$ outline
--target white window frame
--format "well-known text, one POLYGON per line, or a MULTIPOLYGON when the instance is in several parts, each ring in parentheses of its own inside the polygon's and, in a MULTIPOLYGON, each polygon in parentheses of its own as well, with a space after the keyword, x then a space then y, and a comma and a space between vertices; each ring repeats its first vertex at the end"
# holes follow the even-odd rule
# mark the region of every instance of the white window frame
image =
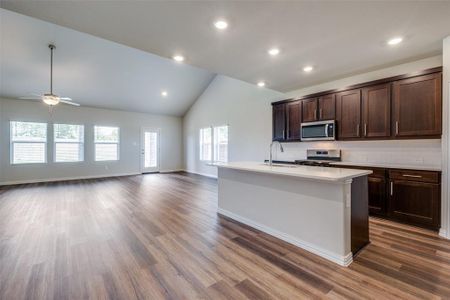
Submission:
POLYGON ((212 157, 214 163, 218 162, 223 163, 229 162, 228 161, 228 144, 229 146, 228 139, 228 132, 229 126, 228 125, 224 125, 220 126, 213 126, 212 143, 213 152, 212 150, 213 159, 212 157), (227 131, 227 141, 226 145, 227 151, 226 159, 224 160, 219 160, 218 157, 216 145, 217 146, 219 145, 218 141, 216 144, 216 130, 218 131, 219 127, 220 129, 222 127, 226 127, 227 131))
POLYGON ((10 132, 10 165, 25 165, 46 164, 48 161, 47 162, 48 133, 48 123, 44 122, 34 121, 24 121, 12 120, 9 122, 10 132), (17 123, 15 122, 26 123, 34 123, 45 124, 46 129, 45 131, 46 133, 45 142, 37 141, 13 141, 13 128, 12 123, 17 123), (37 162, 15 163, 14 160, 14 144, 18 143, 16 144, 22 143, 26 143, 28 144, 33 143, 40 144, 44 144, 44 161, 42 162, 37 162))
POLYGON ((223 127, 227 127, 227 136, 229 137, 229 125, 220 125, 218 126, 212 126, 204 127, 200 128, 199 133, 199 159, 201 162, 210 163, 219 163, 228 162, 229 158, 229 153, 228 148, 229 142, 229 138, 227 140, 227 154, 226 161, 220 161, 215 159, 216 154, 215 151, 215 132, 216 128, 223 127), (211 139, 210 148, 211 158, 207 160, 203 159, 202 156, 202 138, 201 140, 202 135, 201 131, 205 129, 210 129, 211 131, 211 139))
POLYGON ((116 126, 100 125, 94 125, 93 127, 94 139, 94 143, 93 141, 94 147, 94 160, 96 163, 111 162, 116 162, 120 160, 120 127, 116 126), (117 146, 117 159, 113 160, 97 160, 97 154, 96 145, 98 144, 116 144, 117 146), (109 142, 97 142, 96 139, 96 127, 102 127, 117 128, 118 132, 118 138, 117 142, 113 142, 107 141, 109 142))
POLYGON ((212 162, 213 158, 213 154, 212 150, 213 146, 213 130, 212 126, 208 126, 210 127, 204 127, 199 129, 199 160, 202 162, 212 162), (203 156, 203 142, 202 135, 204 134, 201 132, 205 130, 208 129, 211 131, 210 135, 211 139, 210 144, 210 159, 204 159, 203 156))
POLYGON ((58 123, 54 123, 53 126, 53 162, 58 164, 63 163, 79 163, 84 162, 85 158, 85 126, 82 124, 59 123, 58 123), (68 125, 81 126, 82 128, 82 134, 83 132, 82 141, 80 142, 57 142, 56 140, 56 136, 55 125, 68 125), (66 144, 79 144, 81 152, 80 151, 81 159, 82 160, 72 161, 57 161, 56 158, 56 144, 59 144, 57 143, 66 144))

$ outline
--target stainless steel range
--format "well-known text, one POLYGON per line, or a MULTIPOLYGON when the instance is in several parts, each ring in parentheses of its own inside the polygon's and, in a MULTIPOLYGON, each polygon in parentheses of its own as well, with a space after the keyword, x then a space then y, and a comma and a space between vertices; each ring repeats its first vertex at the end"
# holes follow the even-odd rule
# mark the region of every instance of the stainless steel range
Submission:
POLYGON ((320 166, 324 167, 329 166, 330 162, 339 161, 341 161, 341 150, 337 149, 308 149, 307 152, 307 159, 305 160, 297 160, 296 159, 295 164, 301 165, 316 166, 320 166))

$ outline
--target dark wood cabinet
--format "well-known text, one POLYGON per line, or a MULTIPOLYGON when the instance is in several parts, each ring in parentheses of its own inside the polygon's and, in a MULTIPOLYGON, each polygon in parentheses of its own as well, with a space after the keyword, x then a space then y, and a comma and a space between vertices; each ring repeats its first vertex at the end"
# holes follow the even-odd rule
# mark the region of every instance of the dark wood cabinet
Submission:
POLYGON ((299 142, 300 138, 300 128, 302 113, 302 106, 300 101, 294 101, 296 102, 291 102, 287 104, 286 103, 287 127, 287 135, 286 139, 290 141, 298 140, 299 142))
POLYGON ((328 94, 330 95, 325 95, 318 98, 318 120, 331 120, 335 119, 336 116, 335 111, 336 106, 335 101, 335 94, 328 94))
POLYGON ((338 93, 336 96, 336 109, 338 136, 339 139, 353 139, 361 137, 361 90, 359 89, 338 93))
POLYGON ((372 170, 372 174, 368 175, 368 194, 369 214, 375 216, 405 223, 430 229, 437 231, 440 227, 441 199, 441 173, 437 171, 407 170, 401 169, 388 169, 359 166, 341 165, 335 165, 334 167, 372 170))
POLYGON ((398 139, 440 138, 442 133, 442 68, 434 68, 412 74, 393 77, 356 85, 342 89, 330 90, 309 95, 299 99, 290 99, 272 103, 273 107, 273 140, 282 141, 300 141, 300 129, 297 124, 327 120, 336 120, 336 140, 364 140, 377 139, 381 140, 398 139))
POLYGON ((273 129, 272 127, 273 135, 273 141, 281 141, 285 140, 286 136, 285 137, 286 131, 286 107, 285 109, 286 104, 282 103, 284 104, 274 104, 272 108, 272 119, 273 129))
POLYGON ((373 215, 382 215, 386 214, 386 179, 383 177, 368 176, 368 181, 369 205, 369 213, 373 215))
POLYGON ((438 177, 436 172, 415 172, 403 171, 397 171, 397 175, 394 171, 389 171, 389 217, 400 221, 433 229, 438 230, 440 226, 440 184, 437 182, 432 183, 426 176, 427 173, 432 176, 438 177), (426 175, 417 175, 422 173, 426 175))
POLYGON ((326 95, 316 98, 306 99, 302 100, 302 122, 312 122, 322 120, 331 120, 335 119, 335 94, 326 95))
POLYGON ((310 99, 306 99, 301 101, 302 105, 302 122, 312 122, 317 121, 317 113, 318 105, 317 98, 314 98, 310 99))
POLYGON ((394 136, 399 137, 440 136, 442 123, 442 103, 441 94, 442 92, 441 73, 435 73, 406 79, 393 82, 393 120, 394 136))
POLYGON ((383 84, 364 88, 362 90, 362 126, 363 132, 362 134, 364 138, 388 138, 391 134, 391 84, 383 84))

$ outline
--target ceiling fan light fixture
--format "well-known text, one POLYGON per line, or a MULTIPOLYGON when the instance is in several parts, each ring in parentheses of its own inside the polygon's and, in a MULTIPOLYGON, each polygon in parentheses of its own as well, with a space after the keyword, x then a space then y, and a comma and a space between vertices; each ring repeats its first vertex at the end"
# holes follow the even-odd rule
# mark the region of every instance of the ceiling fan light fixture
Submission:
POLYGON ((45 94, 42 96, 42 100, 45 104, 53 106, 58 104, 60 101, 60 97, 57 96, 52 94, 45 94))

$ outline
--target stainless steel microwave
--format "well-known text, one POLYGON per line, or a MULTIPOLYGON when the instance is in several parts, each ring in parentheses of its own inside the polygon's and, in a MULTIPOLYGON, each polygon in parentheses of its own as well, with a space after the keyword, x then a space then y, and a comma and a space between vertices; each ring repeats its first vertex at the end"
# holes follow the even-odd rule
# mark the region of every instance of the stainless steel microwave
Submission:
POLYGON ((326 120, 328 121, 309 122, 305 123, 301 123, 301 141, 316 141, 331 140, 335 140, 335 120, 326 120))

